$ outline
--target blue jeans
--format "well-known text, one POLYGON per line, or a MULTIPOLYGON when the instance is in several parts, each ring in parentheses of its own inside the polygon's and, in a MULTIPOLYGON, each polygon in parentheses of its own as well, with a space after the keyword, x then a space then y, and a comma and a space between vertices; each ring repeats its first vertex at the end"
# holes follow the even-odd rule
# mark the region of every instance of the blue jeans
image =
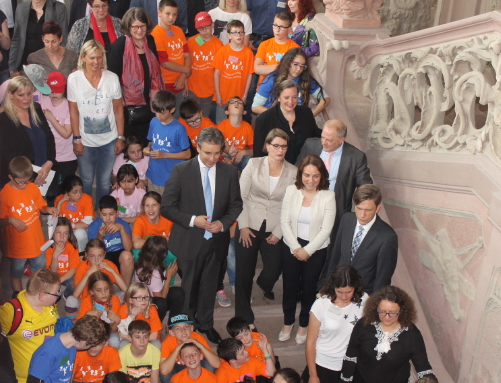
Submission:
POLYGON ((74 276, 72 276, 72 277, 61 283, 61 285, 66 287, 64 291, 64 297, 66 297, 66 298, 73 294, 74 289, 73 286, 74 280, 74 276))
POLYGON ((39 270, 46 267, 45 251, 40 254, 32 258, 9 258, 11 262, 10 269, 10 273, 11 277, 16 278, 20 278, 24 273, 24 268, 26 265, 30 265, 31 272, 34 273, 39 270))
POLYGON ((97 208, 101 197, 109 194, 110 186, 110 179, 114 163, 116 156, 114 151, 115 149, 116 140, 114 140, 109 143, 99 147, 91 147, 85 146, 83 155, 77 157, 79 168, 79 172, 83 185, 83 192, 91 196, 94 177, 96 177, 96 197, 94 201, 95 208, 97 208))
POLYGON ((230 239, 230 241, 227 259, 227 266, 226 270, 228 275, 230 284, 231 286, 235 286, 236 263, 235 256, 235 237, 234 237, 230 239))

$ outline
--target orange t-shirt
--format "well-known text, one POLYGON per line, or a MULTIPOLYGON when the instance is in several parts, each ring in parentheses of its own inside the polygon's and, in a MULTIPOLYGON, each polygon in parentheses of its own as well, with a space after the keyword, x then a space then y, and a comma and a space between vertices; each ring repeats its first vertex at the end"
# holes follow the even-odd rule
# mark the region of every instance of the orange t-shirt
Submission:
MULTIPOLYGON (((78 202, 74 203, 66 201, 61 204, 61 210, 60 215, 65 217, 69 219, 71 223, 77 223, 81 221, 85 216, 91 216, 95 219, 95 216, 92 197, 87 194, 83 193, 81 198, 78 202), (68 208, 68 204, 73 205, 73 207, 68 208)), ((55 200, 55 207, 57 204, 63 197, 63 195, 59 195, 55 200)))
POLYGON ((0 219, 7 219, 11 217, 16 218, 24 222, 28 229, 20 233, 13 225, 7 225, 2 231, 5 244, 5 256, 12 258, 23 259, 32 258, 36 257, 42 253, 40 248, 45 242, 40 217, 40 210, 47 205, 40 192, 39 188, 33 183, 27 184, 25 189, 21 190, 14 189, 9 182, 3 188, 0 192, 0 219))
POLYGON ((227 148, 234 146, 240 151, 247 149, 252 149, 253 145, 254 136, 254 132, 252 127, 247 121, 242 121, 239 127, 234 127, 230 121, 228 117, 216 126, 222 133, 225 139, 227 148))
MULTIPOLYGON (((248 75, 254 73, 253 63, 254 59, 252 51, 249 47, 245 46, 239 51, 232 50, 230 43, 222 47, 216 54, 212 66, 220 71, 219 84, 219 88, 223 103, 226 104, 229 98, 236 96, 243 98, 248 75)), ((214 100, 217 100, 214 95, 214 100)))
MULTIPOLYGON (((175 349, 179 344, 176 337, 169 334, 162 343, 161 348, 161 358, 168 358, 175 349)), ((206 339, 200 334, 194 331, 193 331, 190 337, 198 341, 208 349, 212 352, 212 348, 209 345, 206 339)), ((181 361, 180 355, 177 356, 176 363, 181 361)))
MULTIPOLYGON (((262 42, 259 46, 256 54, 255 58, 259 58, 263 60, 265 65, 273 65, 278 64, 281 60, 283 56, 289 49, 298 47, 300 46, 291 39, 288 39, 287 43, 279 44, 276 42, 275 38, 271 38, 262 42)), ((266 76, 264 75, 260 75, 258 83, 260 84, 266 76)))
MULTIPOLYGON (((88 296, 83 299, 82 300, 80 305, 78 314, 76 319, 79 319, 86 315, 87 312, 92 310, 94 309, 93 302, 92 297, 91 299, 90 293, 88 296)), ((119 315, 119 311, 121 307, 121 302, 119 298, 115 295, 113 293, 111 298, 111 311, 112 311, 119 315)), ((107 305, 107 301, 104 305, 108 311, 110 309, 107 305)))
POLYGON ((132 234, 133 236, 135 235, 139 236, 143 239, 148 236, 160 236, 168 238, 173 225, 173 222, 160 215, 159 224, 154 224, 150 223, 146 215, 147 214, 141 214, 134 222, 132 234))
POLYGON ((214 83, 214 69, 212 66, 212 62, 216 53, 224 44, 214 35, 209 41, 204 41, 199 33, 197 35, 190 37, 187 42, 191 57, 191 63, 192 73, 188 80, 189 89, 199 98, 204 98, 212 96, 215 92, 214 83))
POLYGON ((249 356, 249 361, 241 365, 241 367, 237 369, 233 367, 226 361, 222 361, 221 366, 217 369, 216 374, 217 383, 226 383, 243 382, 245 376, 250 376, 255 379, 259 376, 266 376, 266 366, 265 362, 254 356, 249 356))
MULTIPOLYGON (((67 242, 64 250, 58 257, 58 265, 57 272, 61 277, 65 275, 70 269, 76 269, 80 263, 79 254, 78 250, 69 242, 67 242)), ((52 263, 55 244, 46 250, 46 266, 49 270, 52 263)))
MULTIPOLYGON (((207 127, 215 127, 216 125, 209 118, 202 116, 201 124, 199 128, 197 129, 194 128, 189 125, 183 118, 179 118, 178 120, 186 129, 187 134, 193 147, 197 148, 197 137, 201 130, 207 127)), ((211 95, 214 94, 213 92, 211 95)), ((212 78, 213 80, 213 75, 212 78)), ((190 89, 191 91, 191 86, 190 89)))
MULTIPOLYGON (((152 31, 151 34, 154 38, 159 58, 160 65, 161 64, 168 61, 177 63, 181 65, 185 65, 184 53, 189 53, 186 43, 186 39, 182 29, 176 26, 172 25, 170 31, 167 31, 158 24, 152 31)), ((180 72, 174 72, 164 68, 161 65, 161 70, 166 84, 174 84, 181 74, 180 72)))
MULTIPOLYGON (((74 283, 74 287, 82 280, 84 276, 91 266, 91 264, 87 261, 82 261, 78 266, 75 274, 74 283)), ((104 259, 101 261, 107 263, 118 275, 119 273, 118 268, 109 260, 104 259)), ((90 295, 87 286, 85 286, 84 291, 80 294, 79 298, 83 299, 90 295)), ((105 273, 109 276, 112 283, 116 283, 114 276, 108 270, 102 269, 101 271, 105 273)))
POLYGON ((79 382, 102 382, 107 373, 120 370, 122 367, 118 351, 113 347, 108 345, 104 347, 101 353, 95 357, 90 356, 86 350, 77 352, 74 364, 74 373, 72 381, 79 382))
MULTIPOLYGON (((156 307, 150 304, 149 309, 149 318, 145 318, 144 314, 142 313, 136 316, 135 320, 143 320, 149 323, 151 328, 151 333, 159 332, 163 329, 163 325, 159 317, 156 307)), ((123 304, 120 308, 118 314, 122 320, 128 317, 128 304, 123 304)))
POLYGON ((191 383, 195 382, 208 383, 216 383, 216 378, 214 374, 201 366, 202 371, 200 376, 196 379, 192 379, 188 374, 188 370, 187 368, 173 375, 171 379, 171 383, 191 383))

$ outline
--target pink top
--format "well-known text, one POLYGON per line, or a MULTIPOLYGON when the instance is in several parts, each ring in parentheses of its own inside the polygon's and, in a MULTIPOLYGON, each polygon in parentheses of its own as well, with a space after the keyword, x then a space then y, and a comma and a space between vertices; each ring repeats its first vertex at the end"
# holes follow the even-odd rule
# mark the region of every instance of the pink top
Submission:
POLYGON ((146 180, 146 172, 148 168, 149 156, 144 156, 137 164, 129 160, 124 160, 124 154, 120 153, 116 158, 113 168, 112 174, 117 175, 119 170, 122 165, 127 164, 131 164, 136 167, 136 169, 139 175, 139 180, 146 180))
MULTIPOLYGON (((73 161, 76 160, 76 156, 73 151, 73 135, 71 134, 69 138, 65 139, 59 134, 50 121, 47 121, 54 136, 56 151, 56 161, 61 162, 73 161)), ((71 125, 70 119, 69 106, 68 102, 65 98, 62 103, 56 106, 53 105, 49 96, 39 94, 38 101, 42 108, 42 110, 50 110, 61 125, 71 125)))
POLYGON ((119 205, 125 207, 126 209, 125 213, 119 210, 119 218, 127 218, 136 217, 141 210, 141 202, 143 197, 146 193, 145 189, 141 189, 136 187, 134 192, 131 196, 126 196, 123 189, 120 187, 112 191, 111 196, 119 200, 119 205))
MULTIPOLYGON (((149 285, 147 285, 152 295, 155 292, 159 292, 163 289, 164 283, 161 278, 160 273, 157 269, 155 269, 152 274, 151 280, 149 285)), ((133 282, 140 282, 137 276, 137 272, 139 272, 143 269, 138 269, 134 274, 133 278, 133 282)))

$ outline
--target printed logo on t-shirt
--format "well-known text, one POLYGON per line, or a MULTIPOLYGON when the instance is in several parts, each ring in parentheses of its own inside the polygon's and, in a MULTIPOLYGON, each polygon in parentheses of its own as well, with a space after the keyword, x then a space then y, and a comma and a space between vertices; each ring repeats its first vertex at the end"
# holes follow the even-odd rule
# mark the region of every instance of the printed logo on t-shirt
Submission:
POLYGON ((65 356, 60 362, 59 371, 63 373, 63 378, 68 373, 70 376, 71 377, 73 369, 73 363, 70 362, 69 356, 65 356))
POLYGON ((151 375, 152 365, 145 365, 143 366, 127 366, 127 374, 129 377, 131 383, 149 383, 151 378, 151 375))
POLYGON ((207 69, 212 68, 212 63, 214 58, 214 54, 212 51, 208 52, 198 51, 194 51, 196 52, 192 52, 193 63, 193 69, 198 70, 203 70, 207 69))
POLYGON ((120 245, 122 242, 120 237, 116 238, 114 238, 110 240, 108 240, 104 239, 104 242, 107 249, 111 249, 110 248, 115 245, 120 245))
POLYGON ((227 137, 226 140, 227 143, 229 147, 233 146, 246 145, 246 141, 244 136, 243 135, 239 138, 238 138, 234 136, 230 138, 231 137, 227 137))
POLYGON ((268 64, 272 63, 276 63, 280 62, 282 57, 283 57, 283 53, 275 52, 267 52, 266 55, 266 63, 268 64))
POLYGON ((184 43, 183 42, 180 38, 175 38, 177 39, 170 40, 166 43, 168 50, 169 61, 181 59, 183 55, 183 47, 184 43))
POLYGON ((226 27, 229 21, 217 20, 214 22, 214 36, 220 38, 222 32, 226 31, 226 27))
POLYGON ((166 152, 170 152, 167 148, 171 148, 171 143, 167 135, 163 138, 160 138, 160 134, 154 134, 153 137, 153 141, 152 150, 158 150, 166 152))
POLYGON ((225 71, 221 73, 221 77, 228 78, 226 79, 231 79, 242 78, 242 72, 244 69, 243 61, 241 61, 238 57, 232 56, 228 56, 230 57, 226 58, 223 64, 226 70, 225 71))
POLYGON ((23 217, 23 221, 26 225, 30 225, 38 219, 39 215, 39 210, 36 205, 35 201, 32 198, 29 203, 20 202, 19 205, 11 207, 11 213, 16 214, 20 217, 23 217))
POLYGON ((111 131, 111 125, 107 115, 101 118, 96 118, 85 116, 84 119, 84 132, 87 134, 102 134, 107 133, 111 131))
POLYGON ((105 378, 104 377, 106 374, 105 370, 104 370, 102 365, 98 366, 95 366, 99 368, 97 369, 93 369, 93 366, 90 366, 80 367, 79 372, 84 378, 88 375, 95 378, 101 377, 105 378))

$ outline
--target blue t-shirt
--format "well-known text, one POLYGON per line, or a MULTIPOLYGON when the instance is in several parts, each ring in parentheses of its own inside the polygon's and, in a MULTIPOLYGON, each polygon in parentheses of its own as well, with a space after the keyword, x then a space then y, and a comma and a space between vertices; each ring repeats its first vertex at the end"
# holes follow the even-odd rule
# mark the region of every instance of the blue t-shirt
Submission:
POLYGON ((48 383, 64 382, 66 383, 71 381, 76 353, 76 349, 74 347, 66 348, 62 343, 60 339, 60 333, 44 342, 34 353, 31 360, 29 370, 29 374, 48 383))
MULTIPOLYGON (((178 153, 190 148, 190 141, 187 135, 185 127, 175 119, 170 123, 165 125, 159 121, 156 116, 151 121, 147 138, 151 143, 151 151, 158 150, 167 153, 178 153)), ((180 159, 155 159, 150 157, 148 168, 146 175, 151 181, 155 185, 163 187, 169 178, 173 168, 177 164, 184 161, 180 159)))
POLYGON ((247 9, 250 13, 253 33, 261 35, 265 34, 274 37, 272 26, 276 14, 283 11, 286 11, 286 0, 247 0, 247 9))
MULTIPOLYGON (((112 235, 106 234, 104 240, 107 252, 112 252, 124 249, 121 237, 120 231, 118 231, 112 235)), ((98 233, 99 229, 103 224, 102 218, 98 218, 89 225, 88 230, 88 236, 89 240, 97 238, 98 233)), ((118 217, 116 223, 122 224, 129 235, 131 235, 130 225, 122 219, 118 217)))

